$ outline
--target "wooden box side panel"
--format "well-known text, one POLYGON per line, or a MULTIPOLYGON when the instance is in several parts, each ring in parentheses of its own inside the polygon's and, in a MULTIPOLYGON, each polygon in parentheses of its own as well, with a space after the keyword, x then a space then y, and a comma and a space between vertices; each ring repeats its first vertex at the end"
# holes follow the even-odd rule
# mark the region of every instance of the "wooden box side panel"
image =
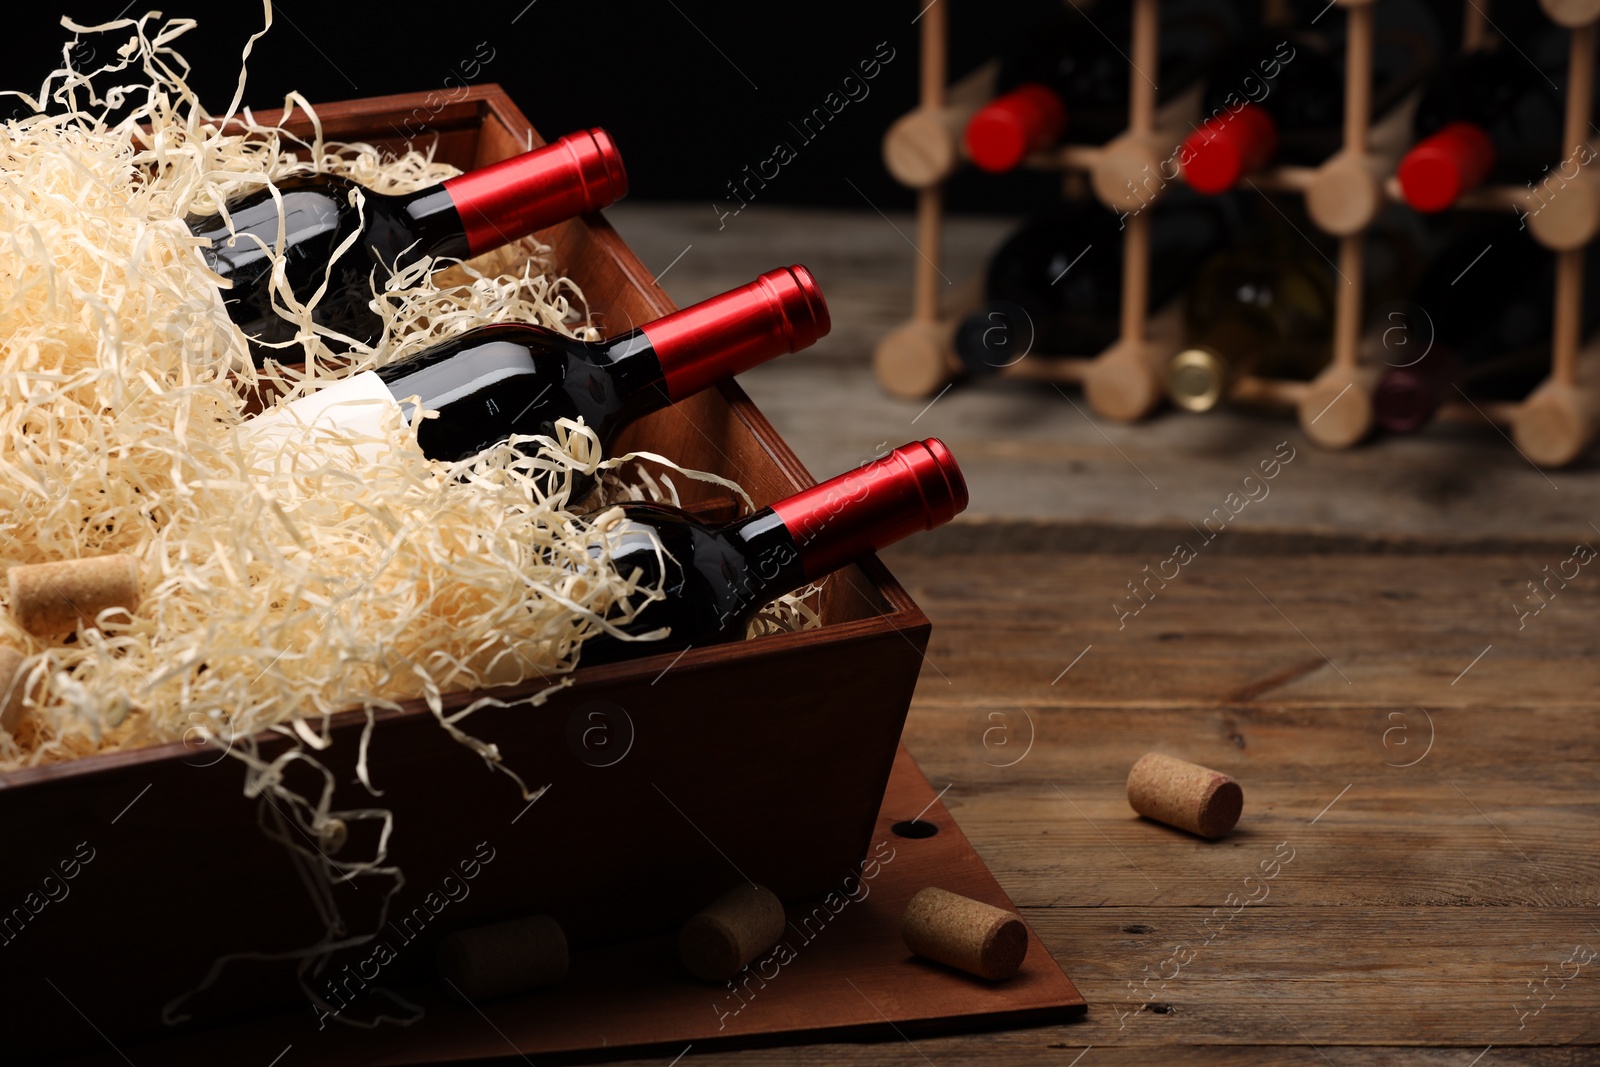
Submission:
MULTIPOLYGON (((836 647, 826 666, 835 684, 818 687, 819 657, 803 652, 672 669, 656 679, 579 686, 547 705, 482 709, 463 724, 473 734, 500 747, 507 766, 547 794, 529 806, 508 775, 489 773, 480 757, 449 740, 430 716, 391 717, 374 733, 369 754, 379 798, 351 789, 357 747, 348 736, 323 755, 346 805, 368 804, 392 811, 397 829, 384 862, 404 871, 404 882, 380 915, 394 878, 376 875, 332 890, 348 934, 378 930, 393 958, 374 963, 377 942, 336 953, 323 979, 381 971, 373 986, 431 983, 436 942, 448 931, 543 911, 561 920, 576 949, 672 928, 720 892, 749 877, 791 902, 819 896, 849 874, 867 848, 920 662, 918 650, 893 633, 836 647)), ((269 840, 255 824, 275 822, 271 808, 241 796, 242 767, 204 751, 157 767, 127 766, 81 781, 52 783, 28 793, 28 803, 51 818, 26 818, 15 793, 0 790, 0 817, 8 826, 8 861, 0 875, 0 901, 19 904, 82 841, 95 851, 62 898, 22 925, 7 946, 7 974, 51 977, 73 1004, 42 981, 7 982, 7 1013, 34 1021, 7 1041, 12 1052, 62 1051, 66 1034, 94 1046, 79 1009, 109 1035, 150 1035, 162 1030, 161 1006, 200 983, 212 961, 227 953, 274 955, 315 942, 323 932, 285 847, 269 840)), ((304 1006, 289 962, 230 963, 214 987, 188 1004, 198 1026, 268 1009, 304 1006)), ((377 823, 353 823, 341 860, 373 855, 377 823)), ((290 771, 290 785, 314 793, 318 776, 290 771)), ((301 830, 286 826, 282 834, 309 843, 301 830)))

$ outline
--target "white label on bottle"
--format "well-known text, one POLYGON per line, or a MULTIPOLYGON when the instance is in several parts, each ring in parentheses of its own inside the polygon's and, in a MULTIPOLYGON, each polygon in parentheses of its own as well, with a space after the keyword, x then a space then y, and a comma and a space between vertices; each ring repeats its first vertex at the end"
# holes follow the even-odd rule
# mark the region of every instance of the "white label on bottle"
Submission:
POLYGON ((382 425, 387 414, 400 408, 388 386, 375 372, 367 371, 343 379, 240 424, 240 440, 252 454, 252 467, 274 467, 296 456, 285 449, 292 444, 300 450, 298 467, 309 469, 327 464, 337 453, 352 457, 356 463, 366 465, 380 462, 391 451, 382 425))

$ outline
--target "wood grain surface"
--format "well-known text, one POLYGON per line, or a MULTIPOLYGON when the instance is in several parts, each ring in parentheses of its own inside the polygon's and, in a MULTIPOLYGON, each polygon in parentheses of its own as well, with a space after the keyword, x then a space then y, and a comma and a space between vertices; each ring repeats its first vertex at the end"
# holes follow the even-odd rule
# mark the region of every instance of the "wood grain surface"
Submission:
POLYGON ((1120 631, 1109 601, 1150 560, 1138 552, 1052 552, 998 524, 980 561, 967 557, 972 535, 890 551, 885 560, 936 623, 905 740, 976 850, 1090 1003, 1085 1018, 1062 1025, 901 1041, 708 1054, 705 1063, 1207 1065, 1567 1065, 1600 1063, 1600 956, 1600 889, 1598 642, 1600 574, 1587 568, 1521 629, 1509 605, 1524 582, 1566 558, 1552 543, 1506 553, 1284 552, 1281 540, 1242 533, 1229 551, 1199 558, 1120 631), (1231 836, 1211 843, 1138 818, 1125 802, 1126 771, 1147 750, 1168 751, 1237 776, 1246 792, 1243 818, 1231 836))

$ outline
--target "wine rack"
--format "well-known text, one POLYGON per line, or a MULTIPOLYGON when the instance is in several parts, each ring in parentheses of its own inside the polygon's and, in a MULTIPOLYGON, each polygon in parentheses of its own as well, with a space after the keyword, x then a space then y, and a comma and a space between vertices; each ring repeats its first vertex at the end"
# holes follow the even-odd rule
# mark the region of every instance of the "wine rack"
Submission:
MULTIPOLYGON (((1340 275, 1330 363, 1310 382, 1243 377, 1232 385, 1230 400, 1293 407, 1308 438, 1334 450, 1354 446, 1372 431, 1377 340, 1364 334, 1363 255, 1365 232, 1387 202, 1401 199, 1395 169, 1408 143, 1414 100, 1370 122, 1375 0, 1334 0, 1348 20, 1343 148, 1317 167, 1273 167, 1250 177, 1260 191, 1300 193, 1313 224, 1338 240, 1337 268, 1340 275)), ((1132 0, 1129 129, 1101 146, 1066 145, 1035 155, 1026 164, 1085 176, 1097 199, 1126 216, 1122 313, 1119 340, 1094 358, 1020 359, 999 375, 1081 385, 1092 409, 1104 418, 1130 422, 1147 417, 1162 403, 1161 369, 1183 344, 1181 315, 1174 305, 1151 317, 1149 306, 1150 206, 1162 195, 1163 162, 1171 158, 1190 128, 1173 116, 1181 99, 1158 109, 1155 87, 1137 72, 1157 67, 1159 0, 1132 0)), ((921 14, 920 104, 889 127, 882 148, 890 174, 917 193, 916 260, 912 318, 882 338, 874 354, 875 373, 886 391, 909 398, 937 394, 963 372, 953 345, 955 326, 968 308, 947 306, 940 294, 944 183, 964 164, 963 130, 968 119, 992 96, 997 64, 991 63, 955 85, 946 85, 947 4, 933 4, 921 14)), ((1487 420, 1508 434, 1517 449, 1538 466, 1559 467, 1580 457, 1600 432, 1600 341, 1583 346, 1582 303, 1584 249, 1600 231, 1600 164, 1578 169, 1547 202, 1532 188, 1486 185, 1461 197, 1457 210, 1522 212, 1532 236, 1557 258, 1553 343, 1550 375, 1521 402, 1447 402, 1436 415, 1441 421, 1487 420)), ((1570 31, 1570 70, 1565 103, 1563 151, 1586 145, 1600 159, 1591 121, 1599 0, 1540 0, 1546 16, 1570 31)), ((1462 49, 1476 48, 1488 31, 1488 0, 1466 0, 1462 49)))

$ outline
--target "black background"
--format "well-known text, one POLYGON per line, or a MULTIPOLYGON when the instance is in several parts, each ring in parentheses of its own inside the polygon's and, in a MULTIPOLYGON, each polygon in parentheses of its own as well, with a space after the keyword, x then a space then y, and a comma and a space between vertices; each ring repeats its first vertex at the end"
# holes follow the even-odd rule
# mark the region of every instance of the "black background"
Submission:
MULTIPOLYGON (((737 4, 712 0, 519 0, 501 3, 291 1, 273 4, 273 26, 250 56, 245 105, 275 109, 293 89, 315 103, 412 91, 445 91, 445 79, 472 69, 473 56, 494 54, 472 81, 501 83, 546 138, 596 124, 611 130, 624 154, 634 199, 724 202, 733 207, 726 184, 771 155, 778 140, 792 144, 797 155, 759 194, 758 202, 908 209, 913 198, 887 175, 879 155, 882 133, 917 100, 919 1, 813 0, 803 4, 737 4), (878 50, 881 41, 896 51, 861 101, 848 103, 809 144, 790 129, 878 50)), ((167 18, 193 18, 200 24, 174 45, 193 66, 189 80, 208 110, 223 111, 235 89, 244 42, 263 25, 263 7, 248 0, 226 4, 179 1, 160 5, 167 18)), ((65 13, 84 26, 113 19, 123 8, 118 0, 86 1, 69 7, 17 5, 8 10, 0 51, 6 86, 35 94, 73 36, 59 21, 65 13)), ((938 0, 949 5, 952 78, 982 63, 1021 27, 1059 5, 1060 0, 1007 0, 1003 3, 938 0)), ((952 208, 1010 214, 1048 201, 1060 179, 1041 172, 1000 178, 964 174, 949 191, 952 208)), ((129 30, 84 36, 77 54, 108 63, 129 30)), ((126 18, 151 10, 151 0, 136 0, 126 18)))

